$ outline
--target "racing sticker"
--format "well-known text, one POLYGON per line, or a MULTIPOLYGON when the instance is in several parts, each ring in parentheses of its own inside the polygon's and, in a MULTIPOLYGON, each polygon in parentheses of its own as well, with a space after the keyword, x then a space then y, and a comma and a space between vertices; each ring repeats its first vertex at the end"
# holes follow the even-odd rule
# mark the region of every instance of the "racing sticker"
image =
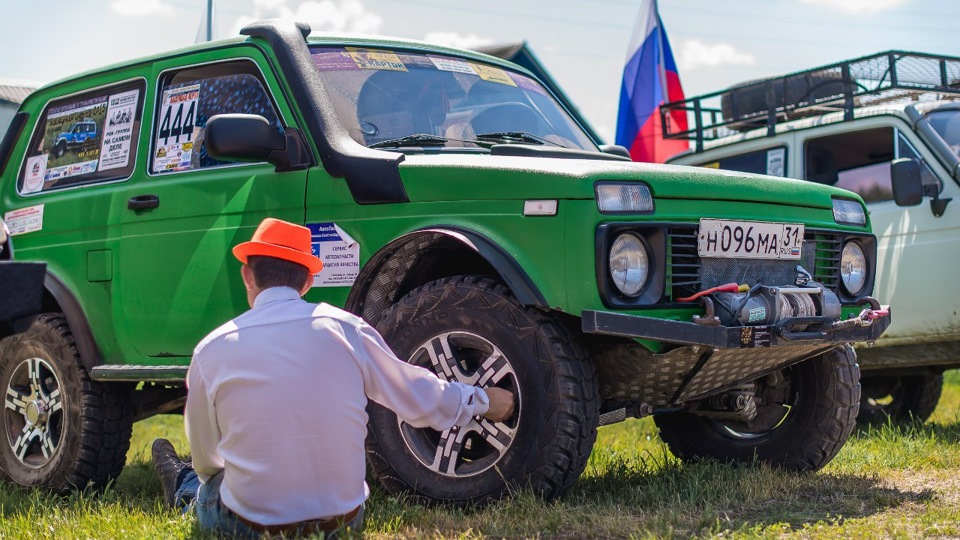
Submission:
POLYGON ((47 188, 70 177, 96 172, 100 156, 102 131, 106 114, 108 97, 104 95, 52 108, 47 115, 45 133, 41 146, 41 154, 48 154, 44 176, 47 188))
POLYGON ((43 220, 44 204, 33 206, 5 212, 3 220, 6 224, 11 236, 23 234, 35 231, 42 230, 43 220))
POLYGON ((121 168, 128 166, 136 109, 139 98, 139 90, 134 90, 109 96, 100 156, 99 171, 121 168))
POLYGON ((194 131, 200 94, 200 84, 163 91, 162 99, 153 162, 153 172, 160 172, 186 170, 190 168, 194 145, 194 131))
POLYGON ((323 268, 318 274, 314 275, 313 287, 329 287, 352 286, 359 273, 360 265, 359 244, 334 222, 325 222, 323 223, 308 223, 307 227, 311 230, 312 253, 323 261, 323 268))
POLYGON ((481 64, 472 64, 477 73, 483 80, 516 87, 517 85, 509 76, 505 70, 498 68, 481 64))
POLYGON ((42 190, 44 183, 48 159, 48 154, 43 154, 38 156, 34 156, 27 158, 26 169, 22 187, 20 191, 21 194, 26 194, 38 192, 42 190))
POLYGON ((376 51, 359 48, 347 47, 345 48, 358 67, 362 69, 387 70, 398 71, 407 71, 406 66, 395 53, 386 51, 376 51))
POLYGON ((456 59, 430 56, 428 57, 438 70, 466 74, 477 75, 477 73, 473 66, 468 62, 456 59))

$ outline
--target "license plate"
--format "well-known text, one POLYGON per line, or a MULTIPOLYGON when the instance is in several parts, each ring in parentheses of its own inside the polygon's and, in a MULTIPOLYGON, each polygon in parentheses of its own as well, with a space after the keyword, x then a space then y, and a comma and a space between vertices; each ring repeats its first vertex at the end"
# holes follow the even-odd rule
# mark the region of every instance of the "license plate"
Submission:
POLYGON ((698 237, 698 253, 700 257, 765 259, 800 259, 804 235, 804 224, 765 222, 719 220, 715 219, 701 219, 698 237))

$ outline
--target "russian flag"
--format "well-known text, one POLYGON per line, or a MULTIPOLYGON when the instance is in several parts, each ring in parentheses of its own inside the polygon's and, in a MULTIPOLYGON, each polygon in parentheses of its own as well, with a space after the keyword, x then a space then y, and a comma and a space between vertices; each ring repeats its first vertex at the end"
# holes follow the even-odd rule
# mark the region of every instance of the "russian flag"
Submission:
MULTIPOLYGON (((659 108, 661 104, 685 99, 668 39, 658 12, 656 0, 643 0, 636 28, 631 40, 621 88, 616 138, 616 143, 629 149, 633 161, 664 163, 669 157, 690 148, 687 140, 663 139, 659 108)), ((670 121, 675 123, 672 131, 687 130, 687 119, 684 111, 671 112, 670 121)))

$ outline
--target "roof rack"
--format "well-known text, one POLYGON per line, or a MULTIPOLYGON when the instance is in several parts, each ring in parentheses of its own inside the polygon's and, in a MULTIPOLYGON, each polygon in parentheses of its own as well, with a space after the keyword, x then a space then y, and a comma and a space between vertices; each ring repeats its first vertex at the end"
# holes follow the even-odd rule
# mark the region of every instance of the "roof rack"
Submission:
POLYGON ((904 51, 889 51, 763 80, 750 82, 720 91, 662 105, 660 111, 664 136, 671 139, 688 139, 696 141, 696 151, 702 151, 704 140, 714 140, 740 132, 765 127, 768 135, 773 135, 778 122, 844 110, 844 120, 852 120, 856 108, 894 101, 918 100, 923 96, 933 95, 930 99, 941 99, 944 94, 960 95, 960 58, 904 51))

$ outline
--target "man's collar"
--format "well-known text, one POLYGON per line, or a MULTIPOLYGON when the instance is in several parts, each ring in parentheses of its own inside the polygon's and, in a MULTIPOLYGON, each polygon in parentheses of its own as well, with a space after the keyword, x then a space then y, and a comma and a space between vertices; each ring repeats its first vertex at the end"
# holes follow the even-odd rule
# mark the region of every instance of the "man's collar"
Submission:
POLYGON ((299 292, 292 288, 283 286, 279 286, 277 287, 271 287, 260 292, 254 301, 254 308, 260 307, 268 303, 284 300, 296 300, 301 298, 299 292))

